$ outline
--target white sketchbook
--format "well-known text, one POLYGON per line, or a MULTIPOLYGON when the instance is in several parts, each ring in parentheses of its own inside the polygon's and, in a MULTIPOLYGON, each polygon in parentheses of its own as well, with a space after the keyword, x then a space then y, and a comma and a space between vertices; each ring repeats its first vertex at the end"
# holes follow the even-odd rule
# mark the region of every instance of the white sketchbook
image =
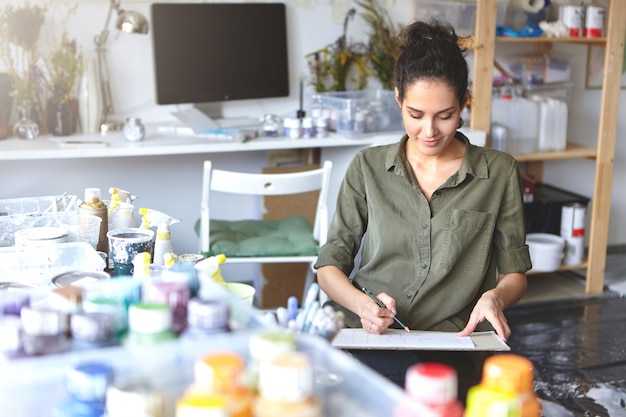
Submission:
POLYGON ((434 350, 467 351, 471 350, 494 351, 507 351, 511 348, 494 332, 474 332, 471 336, 463 337, 456 336, 455 332, 415 331, 408 332, 398 329, 389 329, 382 335, 372 334, 361 328, 346 328, 340 330, 333 340, 332 346, 342 349, 361 349, 365 350, 372 349, 403 350, 434 350))

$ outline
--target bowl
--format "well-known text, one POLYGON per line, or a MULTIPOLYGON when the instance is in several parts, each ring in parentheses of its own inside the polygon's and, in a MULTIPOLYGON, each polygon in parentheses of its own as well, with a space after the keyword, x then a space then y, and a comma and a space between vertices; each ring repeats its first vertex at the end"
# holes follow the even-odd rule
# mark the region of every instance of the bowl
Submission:
POLYGON ((532 264, 532 271, 539 272, 553 272, 559 269, 564 256, 565 241, 561 236, 545 233, 533 233, 527 235, 526 242, 529 247, 530 256, 532 264))

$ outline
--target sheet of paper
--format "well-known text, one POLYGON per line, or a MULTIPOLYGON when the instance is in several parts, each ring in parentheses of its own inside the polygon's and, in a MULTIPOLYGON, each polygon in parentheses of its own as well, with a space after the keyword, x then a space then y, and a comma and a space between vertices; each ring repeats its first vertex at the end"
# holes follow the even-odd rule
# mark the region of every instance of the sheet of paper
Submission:
POLYGON ((413 331, 409 333, 403 330, 395 329, 390 329, 385 333, 381 335, 372 334, 361 328, 342 329, 332 341, 334 347, 345 349, 377 349, 400 350, 509 350, 508 345, 492 332, 480 332, 467 337, 457 337, 456 333, 448 332, 422 331, 413 331), (480 337, 479 344, 474 342, 473 337, 480 337))

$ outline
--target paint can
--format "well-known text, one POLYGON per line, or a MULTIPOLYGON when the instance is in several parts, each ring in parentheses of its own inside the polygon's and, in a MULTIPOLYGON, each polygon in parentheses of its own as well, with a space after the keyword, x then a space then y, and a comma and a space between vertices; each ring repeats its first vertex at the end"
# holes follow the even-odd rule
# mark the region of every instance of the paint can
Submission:
POLYGON ((584 254, 584 242, 585 226, 586 206, 578 203, 563 204, 561 218, 561 229, 560 234, 565 240, 566 244, 564 262, 565 265, 578 265, 583 262, 584 254))
POLYGON ((583 6, 567 5, 562 5, 559 9, 559 20, 563 22, 568 29, 569 35, 571 37, 579 37, 583 35, 583 31, 584 15, 585 10, 583 6))
POLYGON ((595 38, 602 37, 603 33, 605 17, 605 8, 600 6, 586 6, 585 19, 584 36, 590 38, 595 38))

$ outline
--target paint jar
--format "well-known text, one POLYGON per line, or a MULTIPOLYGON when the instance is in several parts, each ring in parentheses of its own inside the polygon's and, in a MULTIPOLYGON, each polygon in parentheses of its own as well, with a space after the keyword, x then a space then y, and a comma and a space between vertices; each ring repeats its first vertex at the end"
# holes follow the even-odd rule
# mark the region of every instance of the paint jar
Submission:
POLYGON ((149 345, 165 341, 176 339, 177 335, 172 330, 172 314, 170 306, 166 303, 139 302, 131 305, 128 311, 128 324, 129 330, 126 341, 127 345, 149 345))
POLYGON ((194 381, 187 391, 183 401, 187 401, 191 398, 223 398, 229 416, 236 417, 253 417, 252 408, 253 394, 243 383, 245 364, 243 359, 239 354, 234 352, 225 351, 208 354, 197 359, 194 366, 194 381))
POLYGON ((301 124, 302 128, 301 133, 302 138, 308 139, 313 138, 315 134, 314 131, 314 126, 313 119, 310 117, 305 117, 301 119, 301 124))
POLYGON ((259 396, 255 399, 254 410, 255 417, 280 417, 284 416, 297 417, 321 417, 323 413, 320 401, 315 396, 313 392, 314 383, 312 367, 309 358, 302 352, 289 352, 282 354, 271 360, 260 364, 259 373, 259 396))
POLYGON ((254 387, 258 387, 258 377, 260 364, 271 360, 284 353, 297 351, 297 343, 295 335, 290 332, 278 330, 266 330, 254 334, 250 337, 248 351, 249 349, 250 361, 248 367, 250 379, 250 384, 254 387))
POLYGON ((114 275, 118 276, 125 275, 131 275, 133 267, 133 260, 137 254, 144 252, 153 253, 154 247, 154 238, 155 234, 153 230, 142 228, 129 228, 125 229, 117 229, 109 231, 106 236, 109 242, 110 253, 109 255, 113 265, 114 275))
POLYGON ((48 308, 38 308, 30 307, 22 307, 20 316, 23 332, 23 348, 25 353, 31 356, 65 352, 69 349, 68 328, 68 318, 67 314, 48 308))
POLYGON ((211 336, 217 333, 230 332, 229 317, 229 308, 228 303, 223 300, 215 299, 211 300, 196 298, 189 300, 187 311, 187 320, 188 326, 181 336, 181 338, 198 339, 203 339, 211 336))
POLYGON ((463 417, 464 411, 462 404, 458 401, 457 394, 457 387, 458 383, 456 371, 451 367, 447 365, 436 363, 419 363, 410 367, 407 371, 406 376, 405 389, 409 397, 415 401, 418 405, 427 409, 432 417, 463 417))
POLYGON ((154 280, 151 282, 147 282, 143 287, 143 301, 151 303, 164 303, 170 306, 171 314, 171 329, 174 333, 179 334, 183 332, 187 326, 188 307, 190 296, 189 288, 186 282, 180 281, 169 281, 154 280))
POLYGON ((72 314, 70 319, 71 341, 71 350, 78 350, 99 348, 113 346, 118 344, 116 337, 116 325, 114 313, 99 311, 95 312, 80 312, 72 314))
POLYGON ((291 139, 298 139, 302 137, 302 128, 300 119, 296 118, 285 118, 283 121, 284 136, 291 139))
POLYGON ((67 390, 70 396, 69 400, 63 403, 56 409, 55 416, 62 417, 82 417, 101 416, 105 414, 105 401, 106 391, 113 378, 113 369, 107 362, 92 361, 88 361, 77 364, 69 371, 66 378, 66 384, 67 390))
POLYGON ((502 354, 489 357, 485 362, 483 368, 483 373, 480 385, 489 388, 496 389, 514 394, 517 398, 519 402, 521 412, 519 417, 540 417, 542 407, 534 391, 533 385, 534 377, 534 369, 531 361, 519 355, 513 354, 502 354))
POLYGON ((122 384, 114 383, 108 387, 106 395, 106 417, 123 417, 136 416, 165 417, 165 397, 163 392, 147 384, 132 384, 134 383, 122 384))
POLYGON ((0 314, 0 333, 3 337, 0 337, 0 359, 16 359, 25 356, 22 344, 22 330, 20 317, 15 315, 8 315, 4 316, 0 314))
POLYGON ((317 138, 323 138, 328 136, 327 125, 327 119, 320 117, 314 119, 314 136, 317 138))

